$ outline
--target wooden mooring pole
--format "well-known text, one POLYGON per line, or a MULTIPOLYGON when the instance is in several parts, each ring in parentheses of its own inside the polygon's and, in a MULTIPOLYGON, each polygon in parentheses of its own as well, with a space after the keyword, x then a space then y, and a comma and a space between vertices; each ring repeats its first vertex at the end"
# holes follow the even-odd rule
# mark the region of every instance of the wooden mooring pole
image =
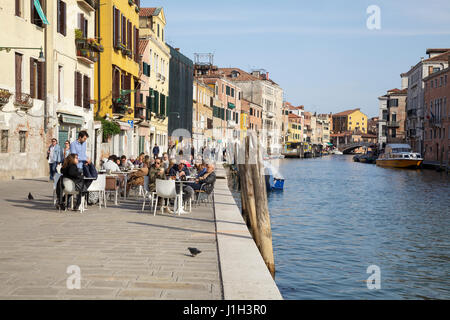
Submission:
POLYGON ((244 218, 265 263, 273 278, 275 278, 275 269, 270 218, 267 199, 267 194, 264 176, 264 168, 262 160, 262 151, 254 136, 250 135, 245 138, 244 150, 240 149, 245 153, 245 164, 239 164, 239 172, 241 184, 241 194, 243 213, 244 218))

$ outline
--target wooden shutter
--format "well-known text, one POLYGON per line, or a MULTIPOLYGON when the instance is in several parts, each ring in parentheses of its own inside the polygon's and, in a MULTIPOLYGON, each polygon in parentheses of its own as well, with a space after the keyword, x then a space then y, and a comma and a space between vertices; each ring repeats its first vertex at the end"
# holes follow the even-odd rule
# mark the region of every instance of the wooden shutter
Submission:
POLYGON ((22 55, 17 53, 15 55, 15 76, 16 82, 15 86, 16 94, 19 94, 19 96, 22 92, 22 55))
POLYGON ((138 62, 139 60, 138 43, 139 45, 139 28, 138 30, 135 26, 134 28, 135 32, 135 61, 138 62))
POLYGON ((58 33, 62 33, 61 28, 61 1, 59 0, 57 0, 57 31, 58 33))
POLYGON ((127 38, 127 47, 131 52, 132 48, 132 26, 130 21, 128 21, 128 28, 127 33, 128 31, 127 38))
POLYGON ((21 0, 15 0, 15 15, 20 17, 21 12, 20 8, 21 9, 20 7, 21 3, 21 0))
POLYGON ((67 16, 66 3, 61 1, 61 21, 62 25, 61 28, 61 32, 65 37, 67 33, 67 16))
POLYGON ((44 63, 42 62, 37 62, 37 79, 38 83, 37 85, 38 93, 37 91, 38 99, 43 100, 44 100, 45 93, 44 92, 44 63))
POLYGON ((31 21, 30 19, 31 23, 35 24, 33 23, 35 23, 34 18, 34 10, 35 12, 34 4, 34 0, 30 0, 30 17, 31 21))
POLYGON ((83 76, 83 107, 86 108, 90 108, 90 78, 86 76, 83 76))
POLYGON ((37 98, 35 94, 36 90, 36 82, 35 84, 36 71, 34 66, 35 60, 34 58, 30 58, 30 96, 33 98, 37 98))
POLYGON ((80 13, 79 16, 79 23, 80 29, 82 33, 84 38, 87 38, 87 33, 85 21, 84 14, 80 13))
POLYGON ((75 100, 75 105, 78 106, 82 107, 82 75, 78 72, 76 70, 75 75, 75 100))
POLYGON ((126 46, 126 20, 125 16, 122 15, 122 22, 121 20, 122 26, 122 36, 121 43, 126 46))
MULTIPOLYGON (((113 6, 113 47, 116 47, 117 45, 117 17, 117 12, 115 6, 113 6)), ((113 77, 114 79, 114 76, 113 77)))

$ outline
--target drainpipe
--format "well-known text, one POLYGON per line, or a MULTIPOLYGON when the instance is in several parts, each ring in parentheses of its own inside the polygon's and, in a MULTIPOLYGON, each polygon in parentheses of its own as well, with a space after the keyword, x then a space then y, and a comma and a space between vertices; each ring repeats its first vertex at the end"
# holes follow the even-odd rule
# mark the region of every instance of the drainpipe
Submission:
MULTIPOLYGON (((48 30, 48 25, 44 25, 44 50, 45 54, 44 69, 44 132, 47 133, 48 129, 48 113, 47 84, 47 61, 49 61, 49 56, 47 48, 48 30)), ((48 16, 48 3, 46 0, 45 5, 44 11, 48 16)))
MULTIPOLYGON (((98 55, 97 67, 98 89, 98 99, 97 104, 98 102, 98 107, 96 113, 96 115, 98 118, 101 105, 101 75, 100 71, 101 63, 101 52, 99 52, 98 55)), ((100 44, 101 39, 100 38, 100 4, 98 4, 96 13, 97 15, 97 34, 100 44)))

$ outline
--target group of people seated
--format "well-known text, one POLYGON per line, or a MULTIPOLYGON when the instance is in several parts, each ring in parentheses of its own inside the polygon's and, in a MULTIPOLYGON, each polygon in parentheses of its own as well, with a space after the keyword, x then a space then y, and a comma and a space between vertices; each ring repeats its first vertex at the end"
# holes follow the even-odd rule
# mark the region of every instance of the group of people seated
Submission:
MULTIPOLYGON (((119 157, 112 155, 107 159, 103 159, 101 167, 104 171, 116 172, 137 168, 139 170, 129 173, 126 190, 128 196, 131 189, 144 185, 144 177, 148 175, 149 179, 148 191, 152 192, 156 191, 156 180, 176 179, 185 180, 195 172, 195 182, 188 185, 183 185, 183 198, 185 202, 195 198, 195 191, 203 191, 209 194, 212 192, 216 178, 214 164, 198 161, 193 165, 187 161, 181 160, 177 161, 173 158, 169 160, 168 154, 164 153, 162 157, 151 158, 142 153, 136 160, 127 158, 126 156, 119 157)), ((81 200, 81 193, 86 192, 92 180, 87 180, 83 177, 88 177, 97 178, 97 172, 94 166, 91 162, 84 163, 81 170, 77 154, 70 154, 64 161, 61 170, 62 177, 70 179, 75 183, 76 188, 80 193, 76 200, 75 210, 78 210, 81 200)), ((65 205, 62 198, 63 183, 63 179, 59 180, 57 188, 57 207, 63 210, 65 205)), ((119 176, 119 186, 124 187, 124 176, 119 176)), ((177 185, 177 192, 179 192, 179 185, 177 185)))

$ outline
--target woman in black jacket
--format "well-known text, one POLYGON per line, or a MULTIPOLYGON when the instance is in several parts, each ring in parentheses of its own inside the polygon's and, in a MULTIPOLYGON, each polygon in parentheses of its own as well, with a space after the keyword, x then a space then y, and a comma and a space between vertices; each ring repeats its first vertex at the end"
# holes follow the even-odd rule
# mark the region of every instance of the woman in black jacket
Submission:
MULTIPOLYGON (((59 201, 59 208, 64 210, 65 203, 64 205, 62 198, 63 182, 63 178, 67 178, 71 180, 75 183, 76 190, 84 192, 86 191, 82 173, 80 171, 77 166, 78 162, 78 154, 71 154, 65 158, 64 163, 61 169, 61 172, 63 176, 59 179, 58 184, 57 193, 59 201)), ((75 210, 78 210, 81 203, 81 192, 77 196, 75 210)))

